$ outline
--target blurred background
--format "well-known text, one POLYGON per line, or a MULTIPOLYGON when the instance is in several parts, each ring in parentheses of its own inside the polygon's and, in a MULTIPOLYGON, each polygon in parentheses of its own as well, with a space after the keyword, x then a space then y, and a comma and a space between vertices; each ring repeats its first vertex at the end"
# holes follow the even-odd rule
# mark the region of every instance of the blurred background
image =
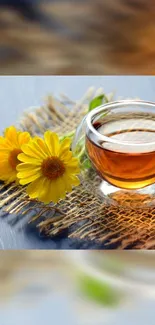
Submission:
POLYGON ((153 277, 155 265, 153 253, 145 252, 123 252, 89 251, 60 252, 48 251, 1 251, 0 266, 0 320, 1 325, 19 325, 34 324, 41 325, 44 321, 48 325, 52 324, 61 325, 105 325, 142 325, 146 324, 153 325, 155 313, 154 307, 155 299, 155 275, 153 277))
POLYGON ((155 0, 57 0, 0 0, 0 74, 14 74, 41 75, 45 74, 74 75, 134 74, 155 74, 155 47, 154 43, 155 31, 155 0))

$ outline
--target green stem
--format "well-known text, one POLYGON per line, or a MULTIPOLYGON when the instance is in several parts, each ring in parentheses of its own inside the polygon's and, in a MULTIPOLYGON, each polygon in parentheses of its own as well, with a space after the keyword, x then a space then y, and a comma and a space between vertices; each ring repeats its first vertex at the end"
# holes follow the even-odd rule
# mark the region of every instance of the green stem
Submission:
POLYGON ((69 138, 73 136, 74 136, 75 132, 75 130, 74 130, 70 132, 65 134, 66 135, 62 136, 59 137, 60 141, 64 140, 65 138, 69 138))
POLYGON ((79 154, 78 153, 77 157, 79 160, 85 152, 85 145, 81 150, 79 154))

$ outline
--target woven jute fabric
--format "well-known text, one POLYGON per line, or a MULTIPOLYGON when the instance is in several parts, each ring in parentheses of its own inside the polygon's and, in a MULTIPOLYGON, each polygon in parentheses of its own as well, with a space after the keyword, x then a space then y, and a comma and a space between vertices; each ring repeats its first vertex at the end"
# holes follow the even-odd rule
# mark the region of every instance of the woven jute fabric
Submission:
MULTIPOLYGON (((61 201, 56 205, 46 205, 36 200, 30 200, 27 195, 23 187, 17 187, 14 184, 8 187, 2 184, 0 190, 0 207, 6 211, 17 216, 17 220, 22 219, 27 221, 26 217, 28 216, 30 222, 35 222, 41 233, 52 237, 64 232, 71 238, 86 239, 91 241, 103 243, 105 248, 116 249, 155 249, 155 207, 141 208, 137 208, 137 204, 133 206, 133 200, 124 194, 119 197, 121 205, 112 205, 98 195, 97 189, 100 179, 92 169, 81 175, 81 184, 65 197, 65 201, 61 201), (129 204, 122 206, 124 201, 129 204)), ((19 124, 20 128, 28 131, 33 135, 43 135, 46 129, 50 129, 62 135, 75 129, 80 123, 88 108, 88 104, 93 95, 90 90, 80 101, 74 102, 63 95, 60 101, 50 96, 47 101, 42 107, 32 108, 26 111, 19 124)), ((145 199, 138 196, 138 200, 139 206, 143 206, 141 201, 145 199)))

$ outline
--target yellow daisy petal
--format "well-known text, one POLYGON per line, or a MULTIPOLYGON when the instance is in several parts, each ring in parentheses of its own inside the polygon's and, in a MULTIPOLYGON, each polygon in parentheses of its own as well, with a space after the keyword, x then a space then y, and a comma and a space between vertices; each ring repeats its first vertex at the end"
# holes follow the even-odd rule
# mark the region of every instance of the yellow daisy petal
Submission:
POLYGON ((36 139, 37 143, 42 150, 48 155, 50 155, 50 151, 47 146, 44 140, 38 137, 36 139))
POLYGON ((9 165, 8 164, 7 159, 8 161, 8 156, 6 156, 1 159, 1 155, 0 157, 0 169, 5 168, 5 166, 9 165))
POLYGON ((71 174, 73 173, 74 174, 79 174, 80 172, 79 162, 77 158, 72 157, 72 159, 69 159, 71 160, 66 163, 65 161, 65 167, 67 172, 71 174))
POLYGON ((55 203, 57 203, 62 195, 60 192, 61 191, 60 188, 57 187, 56 181, 52 181, 51 183, 48 179, 48 181, 46 181, 45 186, 46 189, 44 193, 43 192, 41 196, 40 194, 40 200, 46 204, 48 204, 52 202, 55 203))
POLYGON ((8 128, 7 128, 4 133, 4 137, 0 137, 0 179, 6 181, 7 183, 18 180, 17 179, 17 172, 16 168, 20 162, 18 159, 18 154, 22 152, 21 145, 22 147, 22 143, 28 143, 30 138, 30 136, 27 132, 23 132, 19 131, 13 126, 12 126, 8 128))
POLYGON ((30 157, 40 159, 38 158, 43 159, 44 159, 45 156, 41 153, 38 149, 36 150, 34 142, 30 141, 28 145, 24 145, 22 146, 22 150, 24 153, 25 154, 29 156, 30 157))
POLYGON ((59 187, 60 191, 60 197, 62 195, 63 198, 64 196, 65 195, 67 190, 66 191, 66 186, 64 181, 62 177, 59 177, 56 181, 56 185, 58 189, 59 187))
POLYGON ((16 172, 12 170, 11 170, 8 168, 5 169, 7 170, 3 170, 3 173, 1 177, 0 176, 1 181, 5 181, 5 182, 9 183, 10 178, 12 183, 14 181, 15 181, 17 177, 16 174, 16 172))
MULTIPOLYGON (((39 178, 40 178, 40 173, 36 173, 35 175, 29 177, 23 178, 25 179, 20 179, 20 178, 19 176, 20 181, 18 182, 22 185, 25 185, 30 183, 34 181, 39 178)), ((18 177, 18 174, 17 175, 18 177)))
POLYGON ((64 198, 64 193, 59 185, 58 179, 56 180, 52 182, 51 181, 50 189, 50 193, 49 198, 50 202, 52 202, 57 203, 63 196, 64 198))
POLYGON ((14 126, 9 126, 11 127, 6 128, 4 132, 5 139, 6 138, 10 140, 14 140, 17 139, 17 132, 18 132, 14 126))
POLYGON ((20 148, 23 144, 27 143, 26 144, 30 141, 30 134, 27 132, 24 132, 20 133, 18 137, 18 142, 20 148))
POLYGON ((62 178, 61 177, 57 179, 52 183, 54 184, 51 184, 51 192, 52 192, 54 196, 54 201, 52 202, 57 203, 60 199, 64 199, 66 195, 66 190, 65 183, 64 183, 62 178))
POLYGON ((70 182, 69 183, 67 174, 64 174, 62 177, 62 179, 65 185, 66 191, 67 192, 71 192, 72 190, 72 186, 70 182))
POLYGON ((30 197, 31 198, 37 198, 39 197, 41 193, 40 193, 42 190, 44 180, 45 179, 41 177, 37 179, 28 185, 27 189, 27 193, 30 197))
POLYGON ((74 168, 79 167, 79 162, 77 158, 71 158, 73 159, 69 159, 71 160, 69 161, 65 164, 69 167, 76 167, 74 168))
POLYGON ((39 144, 38 138, 34 138, 33 143, 33 148, 41 154, 41 157, 45 159, 48 155, 48 152, 47 147, 45 151, 43 147, 43 146, 39 144))
POLYGON ((10 177, 8 174, 7 179, 4 179, 5 183, 8 184, 12 183, 18 180, 16 178, 16 173, 14 172, 15 173, 10 175, 10 177))
MULTIPOLYGON (((1 150, 5 151, 3 150, 8 151, 10 150, 10 146, 4 138, 2 139, 5 141, 0 140, 0 150, 1 150)), ((12 146, 11 145, 11 147, 12 147, 12 146)))
POLYGON ((80 168, 78 167, 73 167, 67 166, 66 168, 66 172, 69 174, 76 173, 76 174, 80 174, 80 168))
POLYGON ((20 172, 28 172, 30 170, 40 170, 40 166, 35 165, 27 163, 22 163, 17 166, 17 171, 20 172))
POLYGON ((25 155, 27 154, 22 153, 18 155, 18 159, 22 162, 25 163, 29 163, 33 165, 39 166, 41 164, 42 160, 42 159, 33 158, 29 156, 25 155))
POLYGON ((78 177, 74 175, 70 175, 69 178, 71 179, 72 185, 76 186, 80 185, 80 181, 78 177))
POLYGON ((5 142, 5 138, 1 136, 0 137, 0 145, 2 141, 2 143, 5 142))
POLYGON ((42 201, 47 204, 51 202, 55 202, 53 201, 55 198, 55 194, 53 190, 51 193, 51 184, 50 180, 46 180, 45 187, 45 192, 40 196, 42 201))
POLYGON ((69 138, 67 138, 63 140, 60 145, 60 154, 67 150, 67 151, 70 150, 71 144, 71 139, 69 138))
POLYGON ((43 197, 45 195, 47 186, 45 185, 49 182, 48 181, 47 179, 42 177, 42 180, 41 178, 40 183, 38 187, 39 191, 38 189, 39 195, 38 193, 38 198, 40 201, 42 196, 43 197))
POLYGON ((48 193, 49 195, 49 190, 50 182, 47 178, 43 178, 44 180, 42 184, 42 191, 41 189, 39 194, 38 199, 43 202, 46 203, 46 197, 48 193))
POLYGON ((59 155, 59 158, 66 163, 70 162, 70 161, 72 158, 72 152, 69 151, 69 152, 66 151, 64 152, 63 153, 59 155))
POLYGON ((32 176, 37 174, 38 176, 40 173, 40 177, 41 175, 40 168, 35 168, 37 169, 31 168, 33 169, 30 169, 23 171, 17 173, 17 177, 20 179, 26 179, 32 176))
POLYGON ((59 152, 59 146, 60 148, 59 139, 56 133, 50 131, 46 131, 44 135, 45 142, 50 152, 51 156, 57 156, 59 152))
POLYGON ((6 162, 6 164, 0 165, 0 171, 2 175, 3 177, 3 175, 8 173, 12 173, 13 171, 9 164, 6 162))

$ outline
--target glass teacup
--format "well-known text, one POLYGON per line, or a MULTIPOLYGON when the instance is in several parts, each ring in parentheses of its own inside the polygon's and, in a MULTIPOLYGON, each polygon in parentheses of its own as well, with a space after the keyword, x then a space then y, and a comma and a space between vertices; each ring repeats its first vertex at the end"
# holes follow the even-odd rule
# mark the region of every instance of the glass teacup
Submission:
POLYGON ((73 143, 72 149, 75 150, 81 140, 84 139, 86 151, 93 167, 101 178, 99 193, 110 199, 112 203, 120 202, 120 193, 122 198, 122 202, 131 203, 138 205, 149 205, 155 203, 154 195, 155 191, 154 185, 155 181, 155 103, 136 100, 124 100, 122 101, 112 102, 96 108, 86 115, 77 130, 73 143))

